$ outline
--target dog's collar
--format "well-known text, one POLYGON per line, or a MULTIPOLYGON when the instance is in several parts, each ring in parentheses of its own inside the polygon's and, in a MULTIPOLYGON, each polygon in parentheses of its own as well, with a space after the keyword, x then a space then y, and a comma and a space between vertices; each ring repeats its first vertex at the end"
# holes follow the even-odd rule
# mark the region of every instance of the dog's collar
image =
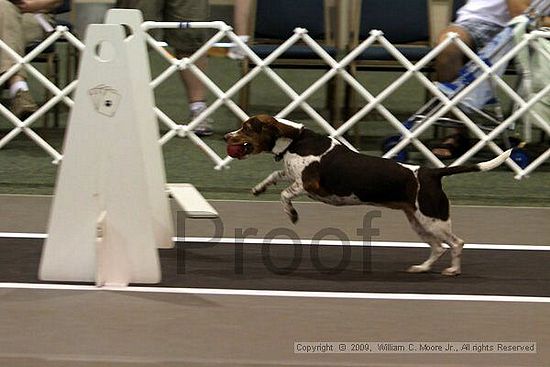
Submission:
MULTIPOLYGON (((296 139, 292 139, 287 137, 281 137, 276 140, 274 147, 272 148, 272 152, 274 156, 275 161, 280 161, 284 156, 294 141, 296 139)), ((297 137, 301 136, 305 128, 301 127, 299 133, 297 137)))
POLYGON ((278 161, 282 159, 284 155, 288 150, 289 146, 293 143, 293 139, 285 137, 281 137, 276 140, 276 141, 274 146, 272 150, 272 152, 275 156, 275 160, 278 161))

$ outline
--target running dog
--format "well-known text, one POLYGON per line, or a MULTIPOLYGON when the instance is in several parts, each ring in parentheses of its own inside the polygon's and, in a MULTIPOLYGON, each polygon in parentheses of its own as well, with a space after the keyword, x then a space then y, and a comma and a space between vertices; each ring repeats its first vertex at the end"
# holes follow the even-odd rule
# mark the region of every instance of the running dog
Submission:
POLYGON ((431 255, 422 264, 411 266, 408 272, 425 272, 430 270, 434 262, 445 252, 442 243, 450 245, 452 255, 451 266, 441 273, 450 276, 461 274, 461 255, 464 241, 452 233, 448 198, 442 188, 442 177, 462 173, 491 170, 502 164, 510 155, 510 150, 489 161, 476 164, 441 168, 431 168, 401 164, 389 159, 368 156, 354 152, 336 140, 316 133, 297 123, 267 115, 257 115, 244 122, 239 130, 226 134, 224 138, 227 143, 227 154, 234 158, 243 159, 250 155, 270 151, 277 160, 284 160, 284 169, 272 173, 252 189, 254 196, 263 193, 269 186, 281 181, 287 181, 291 184, 281 192, 281 201, 285 212, 293 223, 297 222, 298 214, 292 204, 292 199, 303 194, 315 200, 336 206, 366 204, 403 210, 412 228, 420 238, 431 246, 431 255))

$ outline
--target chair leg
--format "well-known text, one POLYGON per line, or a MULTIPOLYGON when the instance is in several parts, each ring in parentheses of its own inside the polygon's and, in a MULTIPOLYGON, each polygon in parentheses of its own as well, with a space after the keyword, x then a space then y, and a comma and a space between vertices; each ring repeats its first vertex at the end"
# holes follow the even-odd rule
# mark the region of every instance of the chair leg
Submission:
MULTIPOLYGON (((424 102, 427 103, 428 103, 432 97, 428 89, 424 87, 424 97, 425 95, 424 102)), ((430 81, 434 81, 435 79, 435 72, 433 71, 429 71, 427 74, 427 76, 430 81)))
MULTIPOLYGON (((46 78, 51 81, 57 85, 54 73, 55 67, 55 53, 47 54, 46 65, 46 78)), ((52 96, 52 94, 48 88, 45 88, 44 97, 44 101, 48 101, 52 96)), ((44 114, 43 126, 47 128, 49 125, 49 112, 44 114)))
MULTIPOLYGON (((354 88, 353 89, 350 85, 346 85, 346 105, 347 117, 348 119, 357 113, 359 109, 357 105, 357 94, 354 88)), ((361 135, 359 127, 359 123, 356 123, 353 128, 355 146, 360 148, 361 142, 361 135)), ((355 80, 357 77, 357 68, 355 64, 350 64, 350 73, 355 80)))
MULTIPOLYGON (((56 53, 54 58, 55 72, 54 78, 56 86, 60 87, 60 60, 56 53)), ((56 128, 60 127, 59 126, 60 110, 60 103, 62 102, 58 102, 54 107, 54 122, 53 126, 56 128)))
MULTIPOLYGON (((248 113, 250 101, 250 95, 251 81, 245 84, 239 91, 239 106, 244 112, 248 113)), ((244 77, 249 71, 249 67, 248 60, 244 59, 241 64, 241 77, 244 77)), ((238 121, 238 125, 239 127, 242 121, 238 121)))
POLYGON ((66 67, 65 72, 66 70, 65 79, 65 86, 69 84, 72 78, 73 74, 72 69, 72 65, 73 57, 71 45, 67 42, 66 49, 67 56, 66 59, 66 67))
MULTIPOLYGON (((433 128, 433 139, 438 139, 440 136, 441 130, 439 125, 435 124, 434 123, 433 128)), ((423 87, 424 91, 424 101, 426 105, 429 102, 431 98, 431 95, 428 89, 423 87)), ((434 81, 435 79, 435 71, 428 71, 427 76, 430 81, 434 81)))
POLYGON ((336 115, 336 110, 338 106, 335 96, 336 82, 335 76, 329 80, 327 84, 326 101, 326 109, 328 109, 329 115, 329 124, 333 125, 337 116, 336 115))
POLYGON ((70 53, 73 60, 74 67, 73 68, 72 66, 70 70, 68 70, 69 76, 67 80, 67 83, 77 77, 79 66, 79 52, 76 48, 69 46, 70 53))

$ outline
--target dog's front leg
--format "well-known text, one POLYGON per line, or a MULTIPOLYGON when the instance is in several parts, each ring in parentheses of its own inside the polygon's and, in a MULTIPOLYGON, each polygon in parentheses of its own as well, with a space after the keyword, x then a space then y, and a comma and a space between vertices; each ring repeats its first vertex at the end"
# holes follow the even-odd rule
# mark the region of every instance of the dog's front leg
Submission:
POLYGON ((268 187, 275 184, 279 181, 288 179, 286 173, 282 170, 278 170, 280 171, 275 171, 272 173, 266 178, 252 189, 252 194, 256 196, 266 191, 267 187, 268 187))
POLYGON ((283 205, 283 208, 285 212, 289 217, 293 224, 298 221, 298 214, 292 204, 291 200, 297 196, 301 194, 305 193, 302 183, 299 181, 295 181, 291 185, 281 192, 281 201, 283 205))

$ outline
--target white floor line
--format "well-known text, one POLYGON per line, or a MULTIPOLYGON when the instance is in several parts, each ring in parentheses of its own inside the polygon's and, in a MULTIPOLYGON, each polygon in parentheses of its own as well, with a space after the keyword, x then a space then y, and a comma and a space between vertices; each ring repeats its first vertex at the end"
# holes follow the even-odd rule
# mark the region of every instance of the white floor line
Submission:
MULTIPOLYGON (((459 204, 451 206, 454 208, 473 208, 496 209, 535 209, 550 210, 550 206, 523 206, 501 205, 487 205, 465 204, 459 204)), ((210 202, 216 202, 239 203, 271 203, 280 204, 280 200, 253 200, 227 199, 206 199, 210 202)), ((292 203, 303 204, 310 204, 315 205, 326 206, 328 205, 321 202, 313 201, 297 200, 292 203)), ((382 209, 371 206, 364 206, 373 209, 382 209)), ((381 210, 392 210, 390 209, 384 208, 381 210)))
MULTIPOLYGON (((550 210, 550 206, 523 206, 501 205, 487 205, 465 204, 461 204, 457 205, 451 205, 454 207, 468 208, 507 209, 535 209, 550 210)), ((237 199, 206 199, 210 202, 245 203, 275 203, 280 204, 280 201, 275 199, 271 200, 259 200, 237 199)), ((35 197, 50 198, 54 199, 52 194, 0 194, 0 198, 5 197, 20 197, 31 198, 35 197)), ((307 204, 322 205, 326 206, 326 204, 314 201, 296 200, 295 203, 303 204, 307 204)))
POLYGON ((550 303, 550 297, 514 296, 479 295, 437 294, 393 293, 371 293, 337 292, 293 291, 238 289, 185 288, 159 287, 138 287, 134 286, 124 287, 98 287, 91 285, 73 285, 38 283, 0 283, 0 289, 21 289, 44 290, 77 291, 104 291, 150 293, 189 294, 196 295, 229 296, 285 297, 292 298, 324 298, 347 299, 392 300, 431 301, 458 301, 536 303, 550 303))
MULTIPOLYGON (((414 242, 386 241, 376 241, 366 242, 353 240, 346 244, 338 240, 328 240, 314 241, 310 239, 285 239, 277 238, 273 239, 253 238, 238 239, 225 237, 213 239, 206 237, 174 237, 173 240, 179 242, 201 243, 208 244, 212 243, 219 244, 229 244, 240 243, 248 245, 268 244, 277 245, 290 245, 294 244, 320 246, 341 246, 345 245, 354 246, 365 246, 387 248, 425 248, 429 247, 426 243, 414 242)), ((524 245, 502 244, 475 244, 469 243, 464 246, 465 249, 488 250, 498 250, 539 251, 550 251, 550 245, 524 245)), ((0 238, 29 239, 43 239, 47 238, 47 234, 43 233, 30 233, 0 232, 0 238)))
MULTIPOLYGON (((347 244, 337 240, 328 240, 314 241, 310 239, 283 239, 279 238, 273 239, 251 238, 240 239, 228 238, 219 238, 213 239, 205 237, 175 237, 174 240, 179 242, 229 244, 240 243, 249 245, 260 244, 287 245, 298 244, 302 245, 333 246, 344 246, 342 245, 355 246, 386 247, 391 248, 428 248, 429 244, 418 242, 384 241, 372 241, 368 242, 360 241, 348 241, 347 244)), ((550 245, 522 245, 500 244, 465 244, 464 249, 493 250, 512 250, 535 251, 550 251, 550 245)))
POLYGON ((10 232, 0 232, 0 238, 6 238, 27 239, 43 239, 47 238, 47 234, 45 233, 30 233, 10 232))

